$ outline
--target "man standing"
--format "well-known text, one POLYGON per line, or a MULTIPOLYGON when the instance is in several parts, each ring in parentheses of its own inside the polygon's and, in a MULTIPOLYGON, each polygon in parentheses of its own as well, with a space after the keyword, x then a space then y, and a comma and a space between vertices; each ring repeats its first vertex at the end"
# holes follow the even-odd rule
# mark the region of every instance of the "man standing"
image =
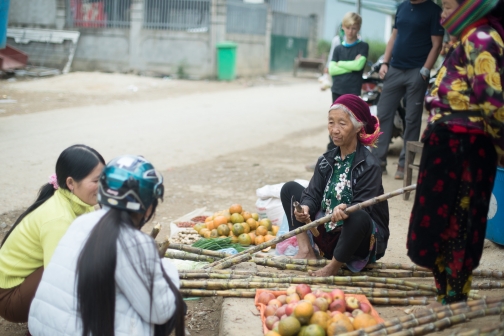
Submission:
POLYGON ((388 42, 384 57, 384 61, 380 69, 380 76, 384 81, 384 87, 377 108, 382 134, 379 139, 378 146, 372 151, 381 161, 383 175, 387 173, 386 168, 387 163, 386 158, 392 135, 394 116, 402 97, 406 97, 406 123, 403 136, 404 145, 400 155, 398 168, 394 178, 403 180, 404 174, 405 150, 407 141, 418 141, 420 133, 423 102, 429 79, 431 70, 441 50, 444 30, 440 24, 441 8, 430 0, 409 0, 401 3, 398 7, 392 34, 388 42))

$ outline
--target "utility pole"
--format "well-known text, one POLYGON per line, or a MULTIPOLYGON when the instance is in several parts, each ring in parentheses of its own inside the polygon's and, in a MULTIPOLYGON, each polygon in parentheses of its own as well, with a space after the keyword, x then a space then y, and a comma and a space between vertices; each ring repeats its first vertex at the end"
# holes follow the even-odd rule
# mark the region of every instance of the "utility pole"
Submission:
POLYGON ((360 15, 361 15, 361 0, 356 0, 356 13, 360 15))

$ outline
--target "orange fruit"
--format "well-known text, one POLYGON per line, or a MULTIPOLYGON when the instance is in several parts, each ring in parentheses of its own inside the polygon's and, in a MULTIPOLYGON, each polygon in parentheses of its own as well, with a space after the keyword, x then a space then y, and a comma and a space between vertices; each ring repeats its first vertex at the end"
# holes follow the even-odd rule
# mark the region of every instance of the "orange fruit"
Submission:
POLYGON ((238 243, 238 239, 237 237, 233 235, 234 236, 230 236, 231 240, 232 243, 234 244, 238 243))
POLYGON ((269 331, 263 336, 283 336, 278 333, 274 331, 269 331))
POLYGON ((259 220, 259 215, 256 213, 251 213, 252 218, 257 221, 259 220))
POLYGON ((317 324, 309 324, 304 331, 303 335, 310 336, 326 336, 326 333, 325 328, 324 328, 317 324))
POLYGON ((244 246, 249 246, 251 243, 251 237, 247 234, 243 233, 238 236, 238 243, 244 246))
POLYGON ((255 241, 255 245, 258 245, 264 243, 264 236, 260 235, 258 235, 257 237, 256 235, 255 241))
POLYGON ((264 226, 261 226, 257 227, 256 231, 256 235, 266 236, 267 232, 267 230, 264 226))
POLYGON ((210 238, 211 232, 211 231, 207 229, 208 230, 201 230, 201 232, 204 232, 203 235, 204 238, 210 238))
POLYGON ((251 230, 250 226, 247 223, 243 222, 245 223, 240 223, 244 228, 244 233, 249 233, 251 230))
POLYGON ((274 235, 276 236, 279 230, 279 226, 275 225, 272 227, 272 231, 273 235, 274 235))
POLYGON ((227 224, 228 221, 226 217, 221 215, 222 216, 219 216, 215 217, 213 221, 214 225, 216 225, 216 227, 217 227, 222 224, 227 224))
POLYGON ((244 233, 245 229, 244 228, 241 224, 234 224, 233 227, 232 231, 235 236, 238 236, 244 233))
POLYGON ((248 234, 251 238, 251 243, 254 244, 255 244, 256 235, 254 231, 250 232, 248 234))
POLYGON ((343 332, 349 332, 354 330, 352 323, 348 320, 341 319, 337 321, 330 320, 328 323, 329 324, 327 328, 327 334, 332 335, 336 335, 343 332))
POLYGON ((252 218, 251 213, 246 211, 243 211, 242 213, 242 217, 243 216, 245 221, 247 221, 247 220, 252 218))
POLYGON ((232 215, 236 213, 241 214, 241 213, 243 210, 241 205, 239 204, 233 204, 229 209, 229 213, 232 215))
POLYGON ((304 301, 301 301, 295 306, 293 315, 299 320, 301 324, 308 324, 308 323, 314 312, 314 310, 313 306, 310 302, 306 301, 302 300, 304 301))
POLYGON ((367 313, 361 313, 354 317, 353 326, 356 330, 358 329, 365 328, 367 327, 376 325, 377 323, 373 316, 367 313))
POLYGON ((250 226, 251 230, 255 230, 256 229, 258 225, 256 221, 252 218, 250 218, 246 220, 246 223, 250 226))
POLYGON ((230 231, 229 226, 228 228, 227 224, 222 224, 218 226, 217 230, 219 235, 221 236, 225 236, 227 237, 229 235, 230 231))
POLYGON ((197 224, 192 228, 199 233, 200 230, 204 228, 207 228, 207 224, 205 223, 201 223, 197 224))
POLYGON ((214 217, 212 216, 208 216, 205 220, 205 222, 207 222, 212 221, 214 217))
POLYGON ((301 328, 301 324, 300 323, 295 317, 291 316, 290 316, 286 318, 285 318, 279 322, 278 328, 280 335, 285 336, 293 336, 297 334, 301 328))
POLYGON ((217 229, 212 229, 210 234, 210 238, 215 238, 219 237, 219 235, 217 229))
POLYGON ((244 220, 242 215, 238 213, 233 213, 231 216, 231 221, 233 224, 240 223, 244 222, 244 220))
POLYGON ((232 223, 227 223, 228 226, 231 231, 232 231, 233 225, 232 223))
POLYGON ((213 225, 214 225, 213 221, 208 221, 210 222, 206 222, 206 225, 207 229, 211 230, 213 229, 213 225))
POLYGON ((316 313, 315 311, 310 319, 309 324, 314 324, 318 325, 324 329, 325 330, 326 329, 328 324, 329 318, 328 314, 326 312, 318 311, 316 313))
POLYGON ((267 242, 275 238, 275 236, 268 234, 265 236, 265 241, 267 242))
POLYGON ((263 226, 267 228, 268 231, 271 231, 272 227, 272 224, 270 220, 266 218, 265 219, 261 219, 259 222, 259 226, 263 226))

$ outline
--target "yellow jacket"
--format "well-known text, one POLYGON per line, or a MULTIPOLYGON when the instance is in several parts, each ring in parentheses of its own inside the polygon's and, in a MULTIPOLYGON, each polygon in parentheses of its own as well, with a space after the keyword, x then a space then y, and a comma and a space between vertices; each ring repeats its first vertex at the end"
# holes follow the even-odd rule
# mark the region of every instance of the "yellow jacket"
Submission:
POLYGON ((26 216, 17 226, 0 249, 0 288, 6 289, 14 287, 22 283, 26 277, 42 266, 47 266, 60 240, 76 217, 94 210, 92 206, 85 203, 76 196, 67 190, 59 188, 47 201, 26 216))

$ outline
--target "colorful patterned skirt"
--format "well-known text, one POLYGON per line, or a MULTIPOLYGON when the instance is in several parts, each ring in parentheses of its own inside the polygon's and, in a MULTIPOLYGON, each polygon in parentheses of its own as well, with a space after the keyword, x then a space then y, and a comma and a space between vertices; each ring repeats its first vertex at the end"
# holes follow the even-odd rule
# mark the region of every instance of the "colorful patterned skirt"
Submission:
POLYGON ((497 156, 491 138, 483 134, 454 133, 442 124, 436 124, 423 139, 424 145, 420 166, 414 205, 411 215, 407 239, 408 255, 414 263, 432 269, 436 282, 439 302, 447 303, 465 300, 471 284, 472 270, 478 266, 482 253, 486 228, 488 210, 496 172, 497 156))

